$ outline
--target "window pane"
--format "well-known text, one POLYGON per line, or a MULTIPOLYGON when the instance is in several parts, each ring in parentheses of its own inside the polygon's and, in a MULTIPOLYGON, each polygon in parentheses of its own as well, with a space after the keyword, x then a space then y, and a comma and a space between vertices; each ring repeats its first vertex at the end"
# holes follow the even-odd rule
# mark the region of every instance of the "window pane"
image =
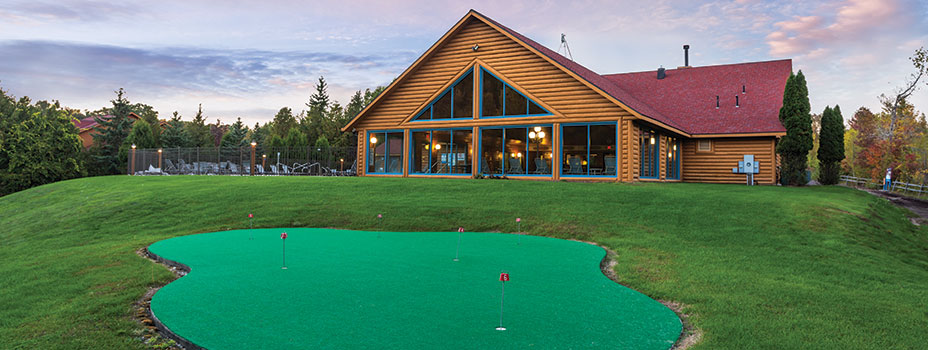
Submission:
POLYGON ((453 141, 451 159, 451 172, 457 174, 471 174, 471 169, 472 149, 471 147, 473 142, 472 137, 472 130, 453 130, 453 141))
POLYGON ((451 158, 450 160, 451 150, 451 132, 448 130, 436 130, 432 132, 432 155, 430 168, 432 173, 436 173, 441 174, 450 172, 451 158))
POLYGON ((527 99, 515 90, 508 86, 505 87, 506 92, 505 99, 506 100, 505 107, 505 115, 509 116, 516 115, 526 115, 527 107, 527 99))
POLYGON ((454 118, 473 118, 473 73, 468 73, 454 88, 454 118))
POLYGON ((402 163, 403 141, 403 133, 387 133, 387 145, 388 159, 386 172, 393 173, 402 173, 402 163))
POLYGON ((502 82, 494 77, 488 71, 482 71, 482 85, 483 90, 482 95, 482 116, 502 116, 503 90, 504 86, 502 82))
POLYGON ((534 102, 530 102, 529 104, 529 108, 528 112, 530 115, 534 115, 549 114, 548 112, 534 102))
POLYGON ((519 127, 521 128, 509 128, 505 129, 506 146, 505 147, 506 153, 503 157, 507 159, 505 166, 505 174, 521 175, 526 173, 526 169, 525 165, 527 132, 525 128, 519 127))
POLYGON ((602 175, 607 174, 612 175, 616 175, 616 125, 590 125, 590 157, 589 162, 591 175, 602 175))
POLYGON ((551 127, 530 127, 527 157, 529 169, 528 170, 529 174, 552 174, 552 168, 553 135, 551 127))
POLYGON ((654 178, 658 177, 657 171, 658 167, 658 159, 657 150, 659 146, 657 140, 657 135, 652 131, 648 131, 642 130, 640 134, 640 154, 639 161, 641 165, 639 177, 643 177, 654 178))
POLYGON ((586 175, 588 166, 587 161, 587 126, 565 126, 563 129, 563 174, 568 175, 586 175))
POLYGON ((411 163, 411 172, 416 173, 425 173, 429 165, 430 144, 429 139, 429 131, 422 131, 420 132, 413 132, 412 135, 413 143, 411 147, 413 147, 411 163))
POLYGON ((368 173, 380 173, 384 172, 385 156, 386 138, 384 133, 370 133, 368 141, 368 151, 370 154, 370 163, 368 166, 368 173))
POLYGON ((451 92, 447 92, 435 102, 432 106, 432 119, 446 119, 451 118, 451 92))
POLYGON ((429 107, 422 111, 414 120, 429 120, 431 115, 431 107, 429 107))
POLYGON ((503 129, 481 129, 481 156, 480 172, 484 174, 502 174, 503 152, 502 154, 503 146, 502 140, 503 134, 503 129))

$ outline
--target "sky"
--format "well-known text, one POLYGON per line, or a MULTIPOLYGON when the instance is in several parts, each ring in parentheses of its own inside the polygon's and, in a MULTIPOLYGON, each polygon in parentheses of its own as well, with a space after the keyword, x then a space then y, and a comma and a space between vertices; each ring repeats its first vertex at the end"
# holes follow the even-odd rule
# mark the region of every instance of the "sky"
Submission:
MULTIPOLYGON (((389 84, 472 8, 556 51, 564 32, 575 61, 601 74, 674 68, 683 65, 682 44, 690 44, 690 65, 697 66, 791 58, 794 71, 801 69, 807 78, 813 113, 820 113, 826 105, 840 104, 847 120, 859 106, 879 110, 879 94, 892 94, 915 69, 907 59, 920 47, 928 47, 928 0, 772 1, 627 1, 623 0, 553 1, 337 1, 284 1, 192 0, 128 1, 86 0, 3 0, 0 4, 0 88, 17 97, 28 96, 34 100, 58 100, 67 107, 92 110, 111 105, 115 89, 124 88, 130 101, 153 105, 163 120, 176 110, 189 121, 201 103, 208 120, 230 123, 240 116, 247 124, 270 121, 281 106, 303 111, 319 77, 325 76, 331 97, 345 105, 354 91, 389 84)), ((919 110, 928 112, 928 85, 924 84, 911 100, 919 110)))

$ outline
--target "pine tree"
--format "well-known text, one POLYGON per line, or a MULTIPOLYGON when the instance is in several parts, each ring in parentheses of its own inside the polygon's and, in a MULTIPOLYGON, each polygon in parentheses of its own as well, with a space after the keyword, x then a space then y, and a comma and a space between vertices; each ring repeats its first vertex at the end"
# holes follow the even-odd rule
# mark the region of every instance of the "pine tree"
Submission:
POLYGON ((304 147, 308 144, 305 135, 296 128, 291 128, 287 135, 288 136, 284 139, 284 143, 286 147, 304 147))
POLYGON ((248 142, 246 139, 249 129, 242 123, 240 116, 236 122, 231 125, 226 134, 222 138, 221 147, 226 148, 237 148, 245 146, 248 142))
POLYGON ((272 122, 273 123, 272 132, 273 135, 278 136, 282 139, 286 137, 290 129, 297 126, 297 120, 293 115, 291 109, 287 107, 282 107, 279 111, 275 116, 272 122))
POLYGON ((134 145, 139 149, 147 149, 156 148, 157 145, 152 133, 151 127, 147 121, 139 119, 134 122, 130 134, 126 139, 125 144, 129 146, 134 145))
POLYGON ((360 90, 358 90, 351 98, 348 104, 345 108, 344 114, 347 119, 350 120, 357 116, 365 106, 364 99, 360 90))
POLYGON ((210 131, 209 126, 205 124, 206 118, 203 114, 202 104, 200 104, 197 112, 192 122, 188 124, 188 132, 190 135, 194 147, 216 147, 210 131))
POLYGON ((807 156, 812 147, 812 125, 806 80, 801 70, 798 73, 789 77, 784 91, 783 104, 779 113, 779 119, 788 133, 779 141, 776 150, 782 157, 781 182, 787 185, 803 185, 805 181, 805 173, 807 166, 807 156))
POLYGON ((823 113, 821 123, 819 138, 820 143, 817 156, 820 164, 819 182, 826 185, 830 185, 837 184, 840 177, 840 162, 845 158, 844 145, 844 131, 845 133, 843 118, 840 111, 840 107, 836 105, 834 109, 827 107, 823 113))
POLYGON ((317 114, 324 115, 328 108, 331 101, 327 91, 327 84, 323 76, 320 76, 318 82, 315 86, 316 92, 310 96, 310 101, 306 104, 309 109, 309 115, 317 114))
POLYGON ((128 153, 122 148, 132 126, 132 122, 128 117, 130 110, 129 100, 124 97, 125 91, 121 88, 116 92, 117 98, 111 101, 113 105, 111 117, 94 117, 95 121, 100 125, 92 135, 96 149, 94 153, 94 165, 100 173, 109 174, 115 174, 124 173, 128 160, 124 155, 128 153))
POLYGON ((161 136, 161 145, 165 148, 178 148, 191 147, 192 143, 191 138, 180 117, 177 111, 174 111, 171 120, 166 124, 161 136))

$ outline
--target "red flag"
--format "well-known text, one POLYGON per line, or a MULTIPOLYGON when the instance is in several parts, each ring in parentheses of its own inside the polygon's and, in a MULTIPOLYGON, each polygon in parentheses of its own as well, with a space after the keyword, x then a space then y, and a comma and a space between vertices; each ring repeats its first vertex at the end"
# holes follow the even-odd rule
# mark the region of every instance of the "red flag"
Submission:
POLYGON ((288 235, 286 234, 288 233, 284 232, 281 235, 281 239, 286 239, 288 235))
POLYGON ((509 275, 508 273, 502 273, 501 272, 499 281, 505 282, 510 280, 509 275))
POLYGON ((248 218, 253 218, 253 214, 249 213, 248 216, 248 218))

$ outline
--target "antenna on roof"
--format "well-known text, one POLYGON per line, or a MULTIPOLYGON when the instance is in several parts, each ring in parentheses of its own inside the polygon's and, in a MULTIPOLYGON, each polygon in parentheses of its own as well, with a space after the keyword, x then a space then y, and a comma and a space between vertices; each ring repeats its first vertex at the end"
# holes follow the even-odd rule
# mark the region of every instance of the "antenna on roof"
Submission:
POLYGON ((561 36, 561 41, 560 45, 558 49, 558 53, 560 54, 563 47, 566 56, 571 60, 573 61, 573 58, 567 42, 566 35, 567 34, 562 33, 561 36))

